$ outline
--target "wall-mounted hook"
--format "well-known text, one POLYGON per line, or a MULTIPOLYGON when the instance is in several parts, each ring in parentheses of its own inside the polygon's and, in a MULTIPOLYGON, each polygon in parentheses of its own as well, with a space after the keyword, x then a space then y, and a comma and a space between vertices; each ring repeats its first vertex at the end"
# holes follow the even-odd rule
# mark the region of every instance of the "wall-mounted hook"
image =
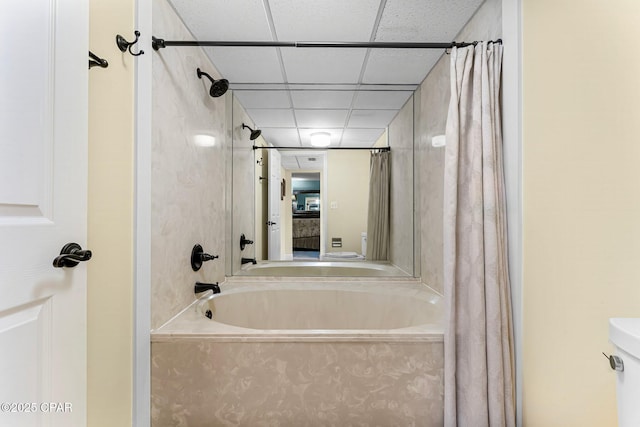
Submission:
POLYGON ((260 176, 259 178, 259 182, 262 183, 263 180, 269 180, 267 179, 269 178, 265 177, 260 176))
POLYGON ((132 56, 139 56, 145 53, 142 49, 137 53, 132 53, 131 47, 137 43, 140 35, 139 31, 135 30, 134 32, 135 36, 135 40, 133 42, 129 42, 122 36, 118 34, 116 37, 116 43, 121 52, 126 53, 127 49, 132 56))
POLYGON ((90 51, 88 52, 89 58, 89 69, 90 69, 95 66, 100 66, 98 67, 104 68, 108 67, 108 63, 106 60, 99 57, 90 51))
POLYGON ((259 166, 263 166, 264 165, 263 161, 263 157, 259 157, 261 158, 256 161, 256 162, 259 166))

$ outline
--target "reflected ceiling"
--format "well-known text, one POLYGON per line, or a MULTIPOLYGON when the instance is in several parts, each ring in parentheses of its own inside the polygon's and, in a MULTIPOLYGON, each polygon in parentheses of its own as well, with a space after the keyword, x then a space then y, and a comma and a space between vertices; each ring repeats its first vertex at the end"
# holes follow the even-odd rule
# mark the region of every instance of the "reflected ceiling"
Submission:
MULTIPOLYGON (((322 131, 331 133, 332 146, 353 147, 371 147, 444 52, 440 50, 397 49, 204 47, 205 51, 223 77, 229 80, 231 88, 267 141, 276 146, 310 146, 310 133, 322 131)), ((197 40, 241 41, 414 42, 451 42, 480 5, 481 0, 169 0, 197 40)))

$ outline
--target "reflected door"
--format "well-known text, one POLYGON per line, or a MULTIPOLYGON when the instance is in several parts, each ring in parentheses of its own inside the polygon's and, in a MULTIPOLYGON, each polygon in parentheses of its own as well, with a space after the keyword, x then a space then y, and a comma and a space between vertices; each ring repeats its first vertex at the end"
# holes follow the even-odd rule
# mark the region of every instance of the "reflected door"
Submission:
POLYGON ((74 242, 86 249, 88 32, 88 6, 86 0, 2 0, 0 4, 0 95, 0 368, 2 372, 0 384, 0 425, 16 427, 29 426, 80 426, 86 423, 86 263, 81 263, 73 268, 54 268, 52 262, 66 243, 74 242))
POLYGON ((268 260, 281 260, 281 231, 280 233, 281 219, 280 211, 281 203, 281 155, 277 150, 271 149, 269 153, 268 172, 269 176, 268 183, 268 220, 267 224, 268 230, 268 260))

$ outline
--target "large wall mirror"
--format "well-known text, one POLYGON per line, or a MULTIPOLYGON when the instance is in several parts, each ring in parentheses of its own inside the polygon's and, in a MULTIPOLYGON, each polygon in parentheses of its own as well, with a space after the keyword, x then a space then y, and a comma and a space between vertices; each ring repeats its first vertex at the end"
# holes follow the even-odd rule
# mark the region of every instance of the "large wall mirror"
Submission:
POLYGON ((317 148, 293 138, 276 138, 270 142, 271 128, 258 128, 242 102, 241 91, 234 91, 233 98, 232 225, 232 257, 232 275, 279 275, 414 276, 414 249, 416 245, 414 226, 413 98, 410 94, 392 119, 370 138, 348 146, 336 145, 331 132, 337 133, 336 129, 325 130, 332 138, 333 147, 317 148), (388 249, 376 255, 366 251, 371 243, 370 221, 381 221, 369 212, 382 206, 387 212, 387 229, 382 238, 388 249), (388 175, 383 178, 382 189, 372 185, 372 156, 379 156, 382 151, 388 156, 388 175), (387 192, 388 200, 379 203, 373 192, 387 192), (253 243, 240 245, 238 235, 253 243), (376 202, 369 204, 373 196, 376 202))

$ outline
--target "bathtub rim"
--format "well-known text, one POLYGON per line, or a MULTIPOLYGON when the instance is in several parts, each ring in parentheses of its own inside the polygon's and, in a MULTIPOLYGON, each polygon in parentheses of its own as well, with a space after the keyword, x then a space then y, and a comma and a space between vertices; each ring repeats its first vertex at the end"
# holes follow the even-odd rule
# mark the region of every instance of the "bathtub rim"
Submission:
MULTIPOLYGON (((151 331, 151 342, 199 341, 236 342, 419 342, 442 342, 444 325, 442 315, 438 322, 393 329, 364 330, 350 329, 319 329, 311 330, 289 329, 252 329, 227 324, 203 318, 200 306, 214 296, 208 291, 159 328, 151 331)), ((415 278, 385 278, 375 277, 346 280, 342 278, 286 278, 268 277, 268 281, 261 277, 232 276, 219 285, 223 294, 230 294, 258 290, 282 289, 283 284, 288 289, 298 290, 321 289, 331 289, 348 283, 349 291, 360 292, 383 291, 387 293, 426 298, 437 298, 437 309, 442 313, 443 296, 415 278)))
POLYGON ((326 260, 261 260, 255 265, 247 264, 232 275, 243 278, 262 277, 278 277, 309 278, 327 277, 338 278, 351 278, 355 279, 364 278, 403 279, 407 278, 416 280, 413 274, 404 271, 389 261, 374 261, 358 259, 330 259, 326 260), (302 270, 306 267, 315 268, 327 268, 325 269, 337 268, 342 269, 343 274, 322 276, 317 274, 291 273, 287 276, 280 276, 269 271, 284 268, 289 268, 298 270, 302 270), (352 270, 354 271, 363 270, 382 273, 378 275, 358 274, 345 275, 344 270, 352 270))

